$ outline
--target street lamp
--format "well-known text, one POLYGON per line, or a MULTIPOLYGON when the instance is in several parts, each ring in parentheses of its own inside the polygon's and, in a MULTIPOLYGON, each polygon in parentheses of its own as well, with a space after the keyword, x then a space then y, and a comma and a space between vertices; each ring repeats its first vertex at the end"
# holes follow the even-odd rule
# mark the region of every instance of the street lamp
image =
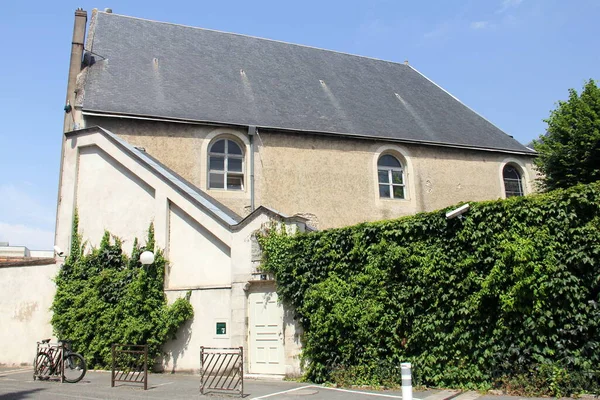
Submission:
POLYGON ((150 251, 143 251, 140 256, 140 260, 141 264, 145 265, 149 265, 153 263, 154 261, 154 253, 150 251))

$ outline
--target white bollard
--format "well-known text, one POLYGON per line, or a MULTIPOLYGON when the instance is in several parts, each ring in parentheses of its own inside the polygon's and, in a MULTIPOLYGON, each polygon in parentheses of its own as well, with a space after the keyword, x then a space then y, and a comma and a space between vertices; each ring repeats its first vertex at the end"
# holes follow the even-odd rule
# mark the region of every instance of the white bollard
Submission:
POLYGON ((412 400, 412 390, 411 367, 411 363, 402 363, 401 366, 402 391, 402 400, 412 400))

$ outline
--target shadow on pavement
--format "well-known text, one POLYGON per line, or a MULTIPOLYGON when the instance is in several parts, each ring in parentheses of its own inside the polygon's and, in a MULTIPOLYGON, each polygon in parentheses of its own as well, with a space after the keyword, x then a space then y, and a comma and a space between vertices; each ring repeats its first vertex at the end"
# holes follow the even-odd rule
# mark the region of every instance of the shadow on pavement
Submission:
POLYGON ((0 400, 16 400, 30 398, 34 397, 36 396, 31 396, 38 392, 45 390, 45 389, 38 388, 36 389, 27 390, 21 391, 16 391, 11 393, 3 394, 0 395, 0 400))

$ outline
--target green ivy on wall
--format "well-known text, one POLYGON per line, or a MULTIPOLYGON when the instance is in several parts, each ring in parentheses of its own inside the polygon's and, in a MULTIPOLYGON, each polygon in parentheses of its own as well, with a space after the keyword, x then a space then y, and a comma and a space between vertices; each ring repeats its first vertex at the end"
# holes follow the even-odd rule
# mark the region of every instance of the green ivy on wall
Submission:
POLYGON ((53 316, 51 322, 57 337, 73 340, 73 348, 84 355, 89 367, 106 368, 111 365, 111 347, 112 343, 129 344, 148 344, 149 359, 153 360, 160 355, 162 344, 174 337, 180 327, 193 316, 193 309, 189 301, 189 292, 186 298, 180 298, 168 307, 164 291, 164 273, 167 262, 161 251, 155 249, 154 228, 150 224, 146 245, 140 248, 136 238, 130 258, 122 252, 122 241, 106 232, 99 247, 84 255, 85 244, 78 233, 78 218, 76 214, 74 222, 70 253, 56 278, 57 291, 52 306, 53 316), (144 267, 139 261, 140 254, 146 250, 155 252, 155 263, 144 267))
POLYGON ((293 307, 303 330, 303 356, 307 378, 317 382, 336 380, 356 384, 394 384, 400 381, 400 362, 412 362, 417 383, 432 386, 486 388, 501 384, 505 386, 535 386, 532 392, 552 394, 571 393, 583 389, 576 383, 586 378, 581 374, 597 373, 595 383, 600 384, 600 183, 595 183, 538 195, 475 203, 463 219, 446 220, 444 210, 391 220, 304 234, 290 235, 273 227, 259 238, 263 251, 263 270, 275 273, 281 299, 293 307))

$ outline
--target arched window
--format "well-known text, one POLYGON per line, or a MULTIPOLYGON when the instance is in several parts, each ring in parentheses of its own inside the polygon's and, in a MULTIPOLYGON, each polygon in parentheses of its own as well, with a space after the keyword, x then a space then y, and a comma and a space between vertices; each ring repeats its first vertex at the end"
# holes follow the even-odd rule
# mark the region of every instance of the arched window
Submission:
POLYGON ((405 185, 402 165, 398 159, 391 155, 387 154, 381 156, 378 160, 378 175, 379 193, 381 198, 405 199, 405 185))
POLYGON ((208 169, 209 173, 208 182, 208 188, 213 189, 238 190, 243 190, 244 186, 244 158, 242 148, 234 141, 230 139, 219 139, 210 145, 208 155, 208 169))
POLYGON ((503 169, 503 178, 506 198, 514 196, 522 196, 524 195, 521 175, 518 169, 514 166, 510 164, 506 164, 503 169))

